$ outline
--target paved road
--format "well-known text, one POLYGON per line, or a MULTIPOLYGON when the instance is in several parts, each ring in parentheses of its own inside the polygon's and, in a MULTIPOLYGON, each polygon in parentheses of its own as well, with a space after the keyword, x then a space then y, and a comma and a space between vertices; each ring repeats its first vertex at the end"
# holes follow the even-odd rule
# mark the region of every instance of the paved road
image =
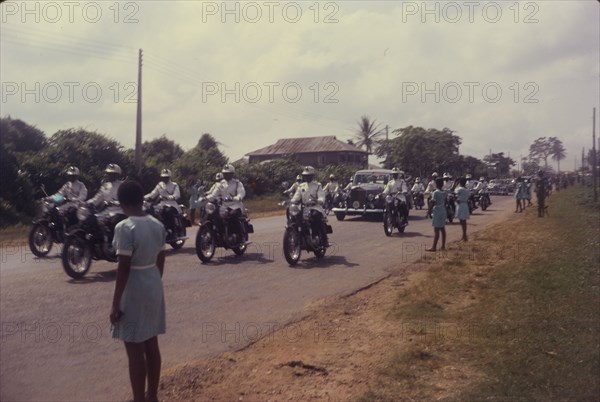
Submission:
MULTIPOLYGON (((403 235, 384 236, 382 223, 349 217, 341 223, 330 217, 334 232, 329 238, 334 245, 323 260, 317 261, 312 254, 303 253, 301 263, 295 268, 288 267, 281 250, 284 216, 252 220, 256 233, 250 237, 253 242, 244 258, 237 258, 229 251, 218 251, 212 263, 204 265, 197 259, 191 239, 181 250, 169 252, 164 277, 167 311, 167 333, 159 338, 163 359, 163 369, 189 360, 206 357, 243 346, 302 316, 306 306, 325 297, 348 293, 381 279, 392 270, 415 261, 432 242, 433 229, 422 211, 411 211, 410 223, 403 235)), ((0 284, 0 316, 1 320, 0 359, 0 401, 79 401, 124 400, 129 396, 126 355, 122 343, 111 339, 108 317, 115 277, 114 264, 95 261, 84 281, 72 281, 64 273, 59 259, 53 250, 53 258, 35 259, 25 244, 5 243, 1 245, 0 284)), ((493 205, 485 212, 477 211, 469 222, 469 231, 474 232, 508 217, 513 207, 513 197, 495 197, 493 205)), ((450 241, 460 239, 460 226, 456 223, 447 227, 450 241)), ((297 335, 293 325, 285 331, 292 344, 297 335)), ((196 231, 194 227, 189 234, 193 240, 196 231)))

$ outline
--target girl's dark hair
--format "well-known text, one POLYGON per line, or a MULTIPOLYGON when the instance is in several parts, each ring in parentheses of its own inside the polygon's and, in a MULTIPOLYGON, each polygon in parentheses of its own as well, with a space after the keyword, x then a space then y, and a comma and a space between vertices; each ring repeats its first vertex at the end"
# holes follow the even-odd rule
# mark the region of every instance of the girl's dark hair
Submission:
POLYGON ((435 182, 436 183, 436 187, 438 188, 442 188, 444 184, 444 179, 442 178, 437 178, 435 182))
POLYGON ((463 187, 467 186, 466 185, 467 180, 466 177, 460 177, 459 182, 459 184, 463 187))
POLYGON ((130 206, 138 206, 143 204, 144 192, 141 186, 137 181, 131 180, 127 180, 120 184, 117 194, 117 197, 121 205, 130 206))

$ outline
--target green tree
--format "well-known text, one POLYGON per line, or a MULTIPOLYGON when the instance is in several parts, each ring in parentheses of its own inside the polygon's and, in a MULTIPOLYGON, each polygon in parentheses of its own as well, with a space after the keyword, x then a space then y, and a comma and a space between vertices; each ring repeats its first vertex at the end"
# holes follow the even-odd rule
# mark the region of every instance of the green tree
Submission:
POLYGON ((363 115, 357 123, 358 127, 355 132, 354 138, 356 141, 356 145, 359 149, 364 147, 369 154, 372 154, 374 149, 377 147, 380 138, 383 132, 379 127, 375 120, 371 121, 370 117, 363 115))
POLYGON ((512 158, 504 156, 503 152, 498 153, 493 153, 489 155, 486 155, 483 159, 487 166, 491 168, 491 173, 495 174, 496 178, 502 177, 506 177, 510 175, 511 167, 516 165, 516 162, 512 158))
POLYGON ((560 173, 560 161, 566 158, 566 150, 561 140, 555 137, 550 137, 551 144, 551 152, 552 159, 557 162, 557 172, 560 173))
POLYGON ((10 116, 0 119, 0 141, 8 152, 18 153, 37 152, 43 149, 47 146, 47 140, 45 134, 40 130, 35 127, 30 125, 19 119, 12 119, 10 116))
POLYGON ((540 159, 544 161, 544 165, 547 170, 547 166, 548 168, 547 159, 553 154, 552 147, 552 142, 549 138, 545 137, 540 137, 533 142, 530 146, 529 151, 529 155, 531 158, 539 161, 540 159))

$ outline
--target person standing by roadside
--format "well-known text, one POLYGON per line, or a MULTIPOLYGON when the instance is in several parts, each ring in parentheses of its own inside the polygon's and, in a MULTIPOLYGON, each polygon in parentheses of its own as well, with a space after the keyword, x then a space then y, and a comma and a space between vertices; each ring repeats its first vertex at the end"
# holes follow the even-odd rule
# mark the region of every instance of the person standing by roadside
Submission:
POLYGON ((129 217, 116 225, 113 243, 118 259, 117 276, 109 322, 113 325, 112 337, 124 341, 129 363, 129 373, 134 401, 159 401, 157 396, 161 369, 161 358, 157 336, 166 332, 165 316, 165 305, 162 280, 164 270, 166 230, 161 222, 143 212, 144 193, 140 184, 134 181, 126 181, 121 184, 118 190, 118 199, 123 211, 129 217), (148 379, 148 388, 145 396, 146 378, 148 379))
POLYGON ((204 193, 204 187, 201 181, 196 178, 195 176, 191 176, 188 180, 188 187, 190 194, 189 204, 190 216, 190 221, 193 226, 195 223, 195 215, 196 209, 200 209, 200 204, 198 200, 204 193))
POLYGON ((437 245, 441 234, 442 238, 441 251, 445 250, 446 237, 445 222, 447 217, 446 206, 447 193, 443 189, 445 182, 443 178, 437 178, 435 181, 437 189, 431 194, 431 202, 429 210, 429 213, 432 217, 432 225, 434 228, 434 241, 432 247, 426 250, 427 251, 435 252, 437 249, 437 245))
POLYGON ((538 173, 538 178, 536 184, 536 192, 538 208, 538 217, 543 217, 546 211, 545 212, 546 205, 545 207, 545 202, 547 194, 547 190, 549 185, 547 180, 542 169, 538 173))
POLYGON ((464 176, 458 179, 458 185, 455 190, 457 206, 456 215, 461 225, 462 231, 462 236, 461 241, 465 242, 468 240, 467 235, 467 221, 470 216, 469 211, 468 202, 470 195, 470 191, 466 188, 467 180, 464 176))

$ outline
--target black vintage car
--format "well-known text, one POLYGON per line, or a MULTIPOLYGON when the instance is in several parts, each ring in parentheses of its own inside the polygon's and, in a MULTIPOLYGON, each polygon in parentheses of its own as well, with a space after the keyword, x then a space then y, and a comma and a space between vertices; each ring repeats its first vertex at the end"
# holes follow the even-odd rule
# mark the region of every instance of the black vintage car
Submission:
POLYGON ((348 215, 357 215, 374 214, 383 215, 385 207, 385 197, 377 197, 383 191, 391 176, 391 170, 387 169, 371 169, 357 171, 354 176, 352 186, 350 192, 345 199, 341 199, 332 209, 337 219, 341 221, 348 215))

